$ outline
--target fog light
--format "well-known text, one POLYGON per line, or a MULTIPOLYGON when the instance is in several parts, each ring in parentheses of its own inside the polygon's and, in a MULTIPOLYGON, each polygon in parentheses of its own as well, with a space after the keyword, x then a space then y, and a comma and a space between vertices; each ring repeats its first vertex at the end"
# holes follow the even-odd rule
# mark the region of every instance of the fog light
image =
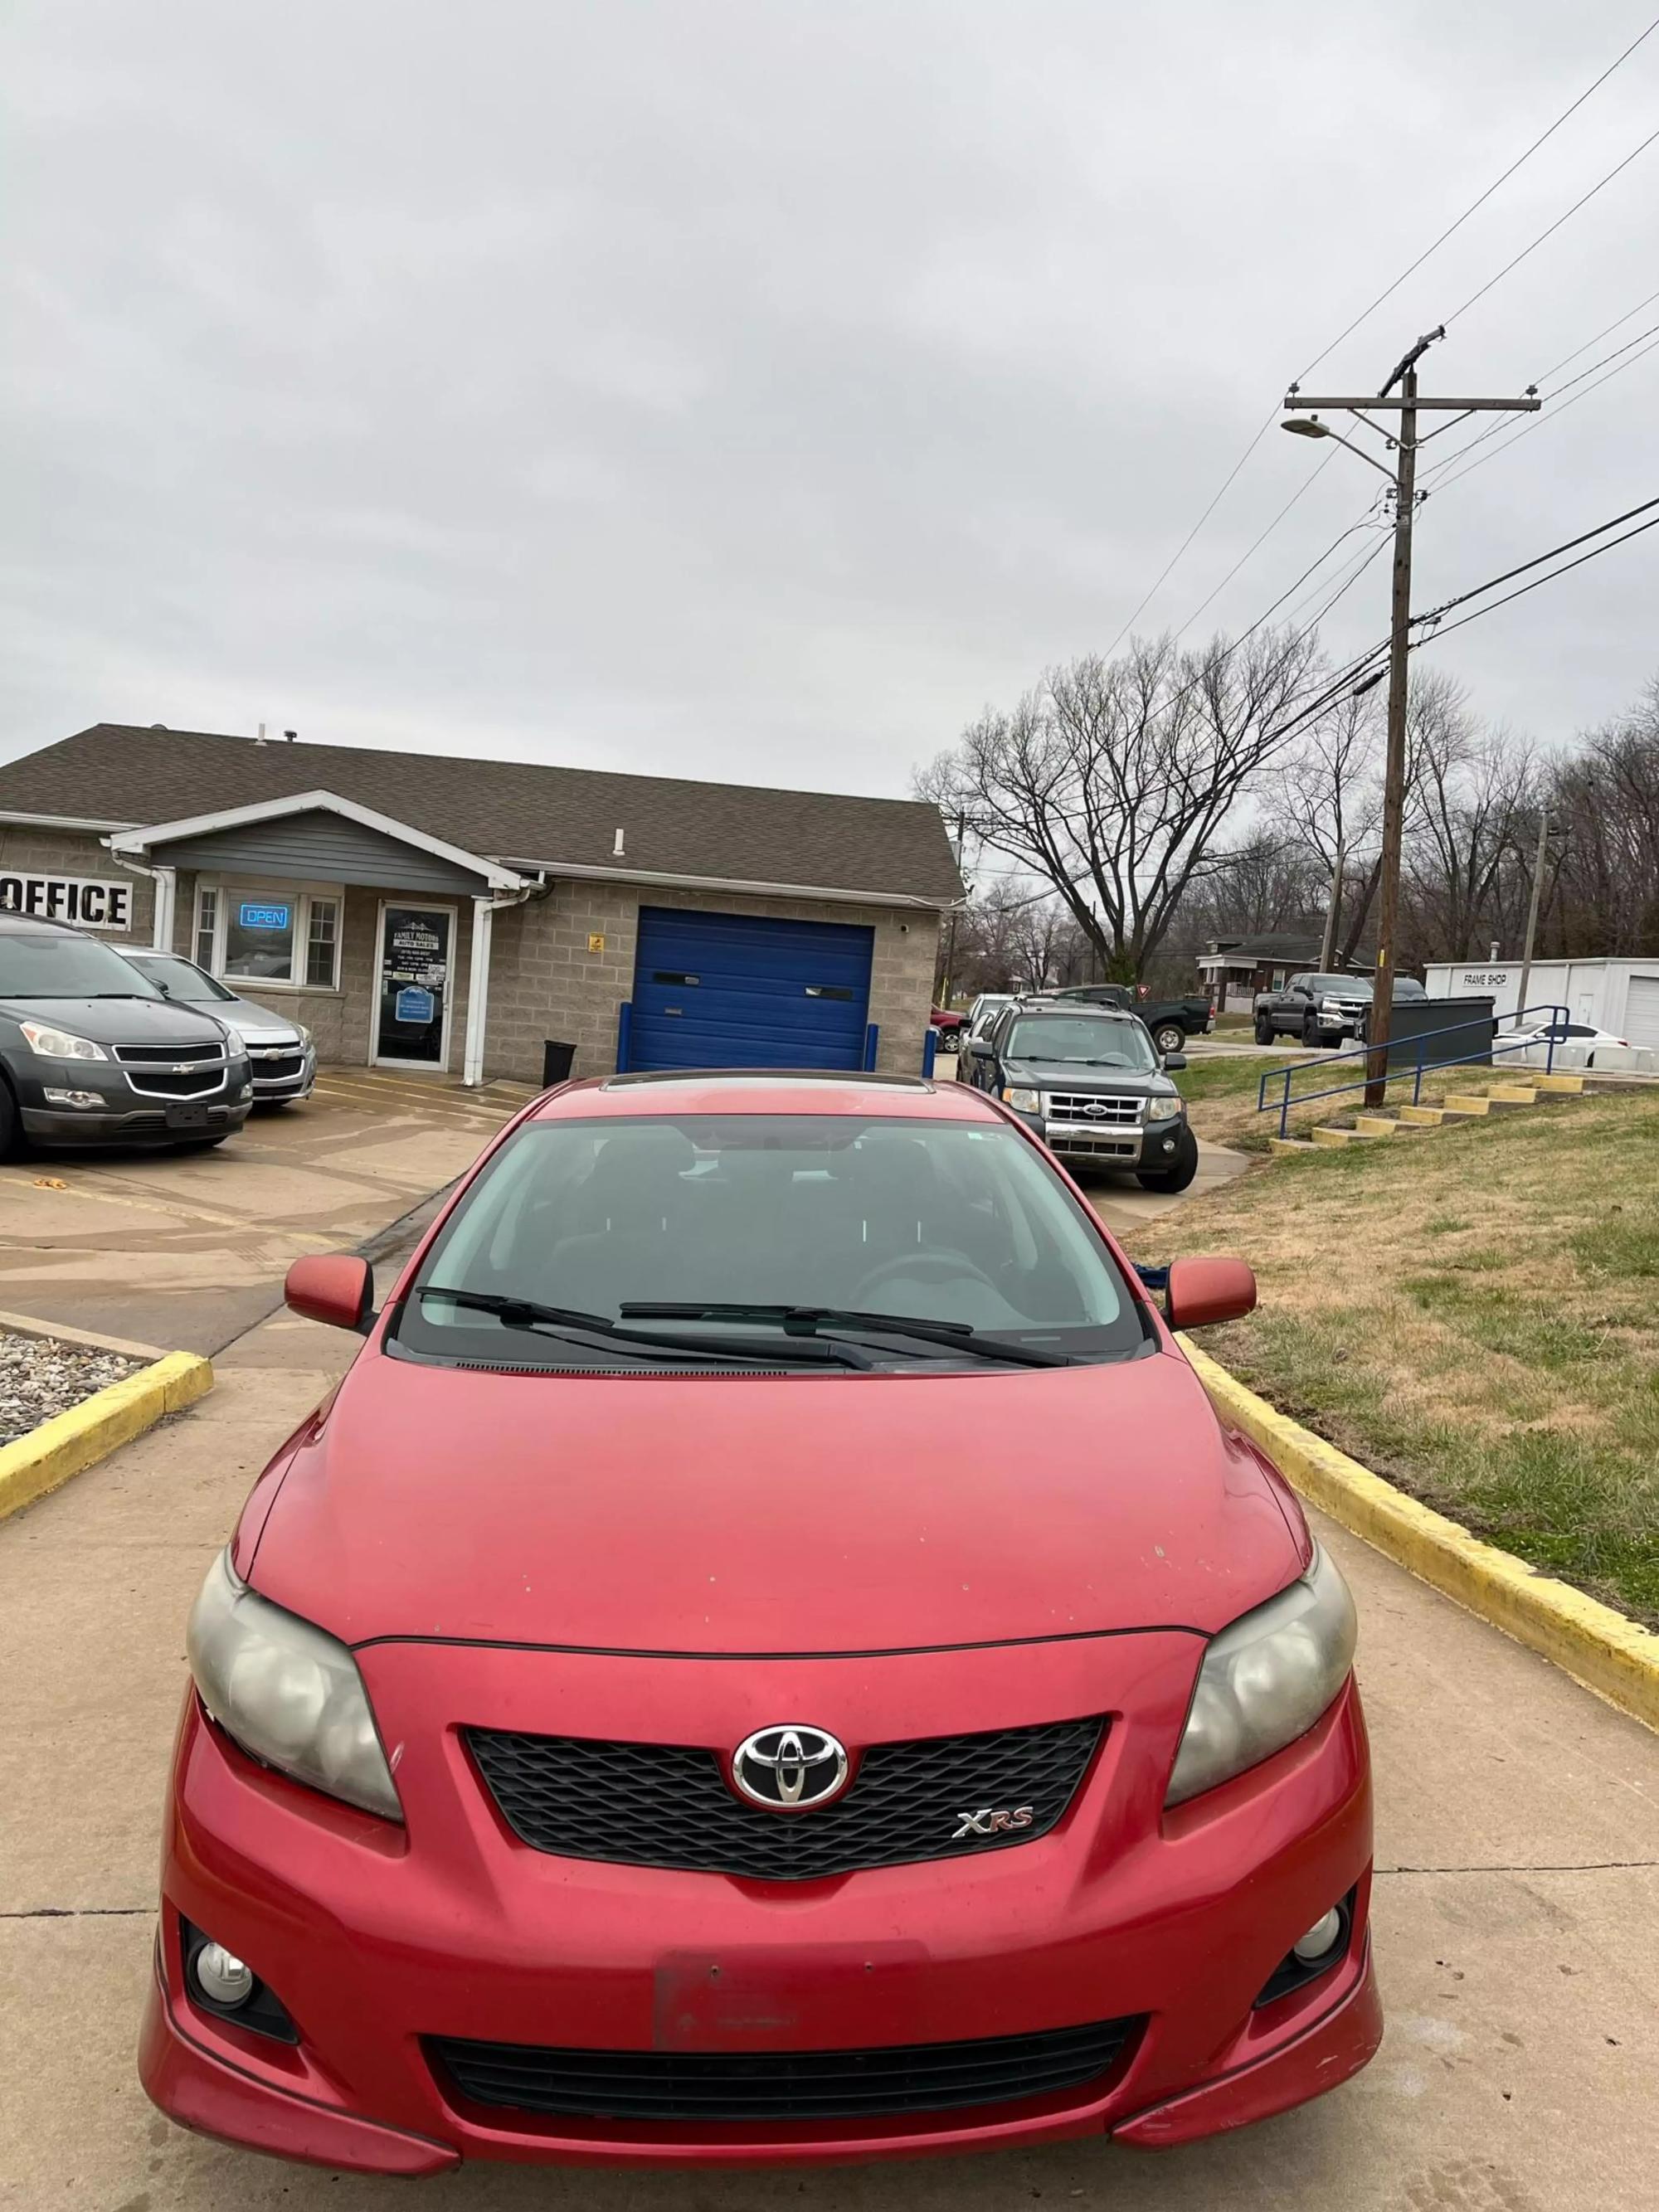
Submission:
POLYGON ((244 1083, 237 1095, 239 1103, 245 1100, 251 1100, 253 1094, 253 1087, 251 1080, 244 1083))
POLYGON ((1292 1947, 1294 1957, 1305 1965, 1310 1965, 1325 1957, 1340 1938, 1343 1928, 1343 1917, 1340 1909, 1334 1907, 1318 1920, 1292 1947))
POLYGON ((200 1991, 210 2002, 230 2008, 245 2003, 253 1993, 256 1984, 252 1970, 219 1943, 210 1941, 202 1946, 192 1961, 192 1971, 200 1991))
POLYGON ((87 1091, 63 1089, 44 1086, 44 1095, 48 1103, 80 1109, 98 1108, 105 1103, 101 1094, 87 1091))

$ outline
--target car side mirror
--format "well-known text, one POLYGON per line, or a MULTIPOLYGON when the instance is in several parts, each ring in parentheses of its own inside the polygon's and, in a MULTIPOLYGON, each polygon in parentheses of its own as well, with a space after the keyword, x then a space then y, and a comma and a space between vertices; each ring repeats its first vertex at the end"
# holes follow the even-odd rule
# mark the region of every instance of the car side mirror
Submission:
POLYGON ((988 1056, 990 1048, 982 1038, 969 1037, 962 1041, 958 1048, 961 1053, 971 1057, 977 1058, 988 1056))
POLYGON ((365 1334, 371 1315, 373 1274, 367 1261, 350 1255, 314 1255, 295 1260, 287 1272, 284 1290, 285 1303, 293 1312, 317 1322, 365 1334))
POLYGON ((1255 1308, 1258 1291, 1252 1269, 1236 1257, 1203 1257, 1180 1258, 1170 1265, 1165 1302, 1165 1316, 1170 1328, 1186 1330, 1242 1318, 1255 1308))
POLYGON ((1183 1052, 1177 1051, 1164 1054, 1162 1065, 1166 1072, 1180 1072, 1188 1066, 1188 1057, 1183 1052))

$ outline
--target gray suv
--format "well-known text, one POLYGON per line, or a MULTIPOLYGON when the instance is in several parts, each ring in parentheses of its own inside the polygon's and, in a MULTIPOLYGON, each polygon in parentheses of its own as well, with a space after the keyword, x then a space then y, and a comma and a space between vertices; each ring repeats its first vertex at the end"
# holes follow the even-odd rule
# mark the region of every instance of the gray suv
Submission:
POLYGON ((1133 1014, 1103 1006, 1051 1000, 1021 1003, 1001 1011, 983 1036, 963 1043, 957 1076, 1006 1103, 1073 1170, 1127 1170, 1149 1190, 1178 1191, 1188 1187, 1197 1170, 1197 1147, 1179 1091, 1166 1071, 1187 1064, 1180 1053, 1160 1057, 1143 1023, 1133 1014))
POLYGON ((20 1135, 49 1145, 202 1146, 219 1144, 246 1121, 253 1097, 246 1046, 234 1027, 204 1012, 170 1003, 111 945, 67 925, 0 911, 0 1156, 20 1135))

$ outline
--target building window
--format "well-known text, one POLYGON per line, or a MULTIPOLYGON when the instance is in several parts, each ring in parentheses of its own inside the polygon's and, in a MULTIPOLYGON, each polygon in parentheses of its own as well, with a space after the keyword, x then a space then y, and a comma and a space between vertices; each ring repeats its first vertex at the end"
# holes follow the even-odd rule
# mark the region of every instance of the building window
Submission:
POLYGON ((213 975, 234 984, 333 989, 337 988, 340 902, 337 896, 282 885, 244 888, 233 883, 198 886, 194 938, 196 960, 213 975))
POLYGON ((312 898, 308 902, 308 915, 305 981, 309 986, 332 989, 337 983, 337 902, 331 898, 312 898))
POLYGON ((204 887, 198 892, 194 943, 194 957, 198 965, 211 971, 215 966, 219 899, 216 888, 204 887))

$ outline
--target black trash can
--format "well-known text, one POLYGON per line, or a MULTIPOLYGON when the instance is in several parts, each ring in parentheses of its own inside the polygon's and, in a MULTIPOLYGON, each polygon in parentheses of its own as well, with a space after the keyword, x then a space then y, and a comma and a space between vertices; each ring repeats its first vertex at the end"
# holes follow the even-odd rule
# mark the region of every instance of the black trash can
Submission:
POLYGON ((544 1039, 544 1048, 543 1084, 544 1088, 550 1088, 570 1079, 576 1048, 574 1043, 544 1039))

